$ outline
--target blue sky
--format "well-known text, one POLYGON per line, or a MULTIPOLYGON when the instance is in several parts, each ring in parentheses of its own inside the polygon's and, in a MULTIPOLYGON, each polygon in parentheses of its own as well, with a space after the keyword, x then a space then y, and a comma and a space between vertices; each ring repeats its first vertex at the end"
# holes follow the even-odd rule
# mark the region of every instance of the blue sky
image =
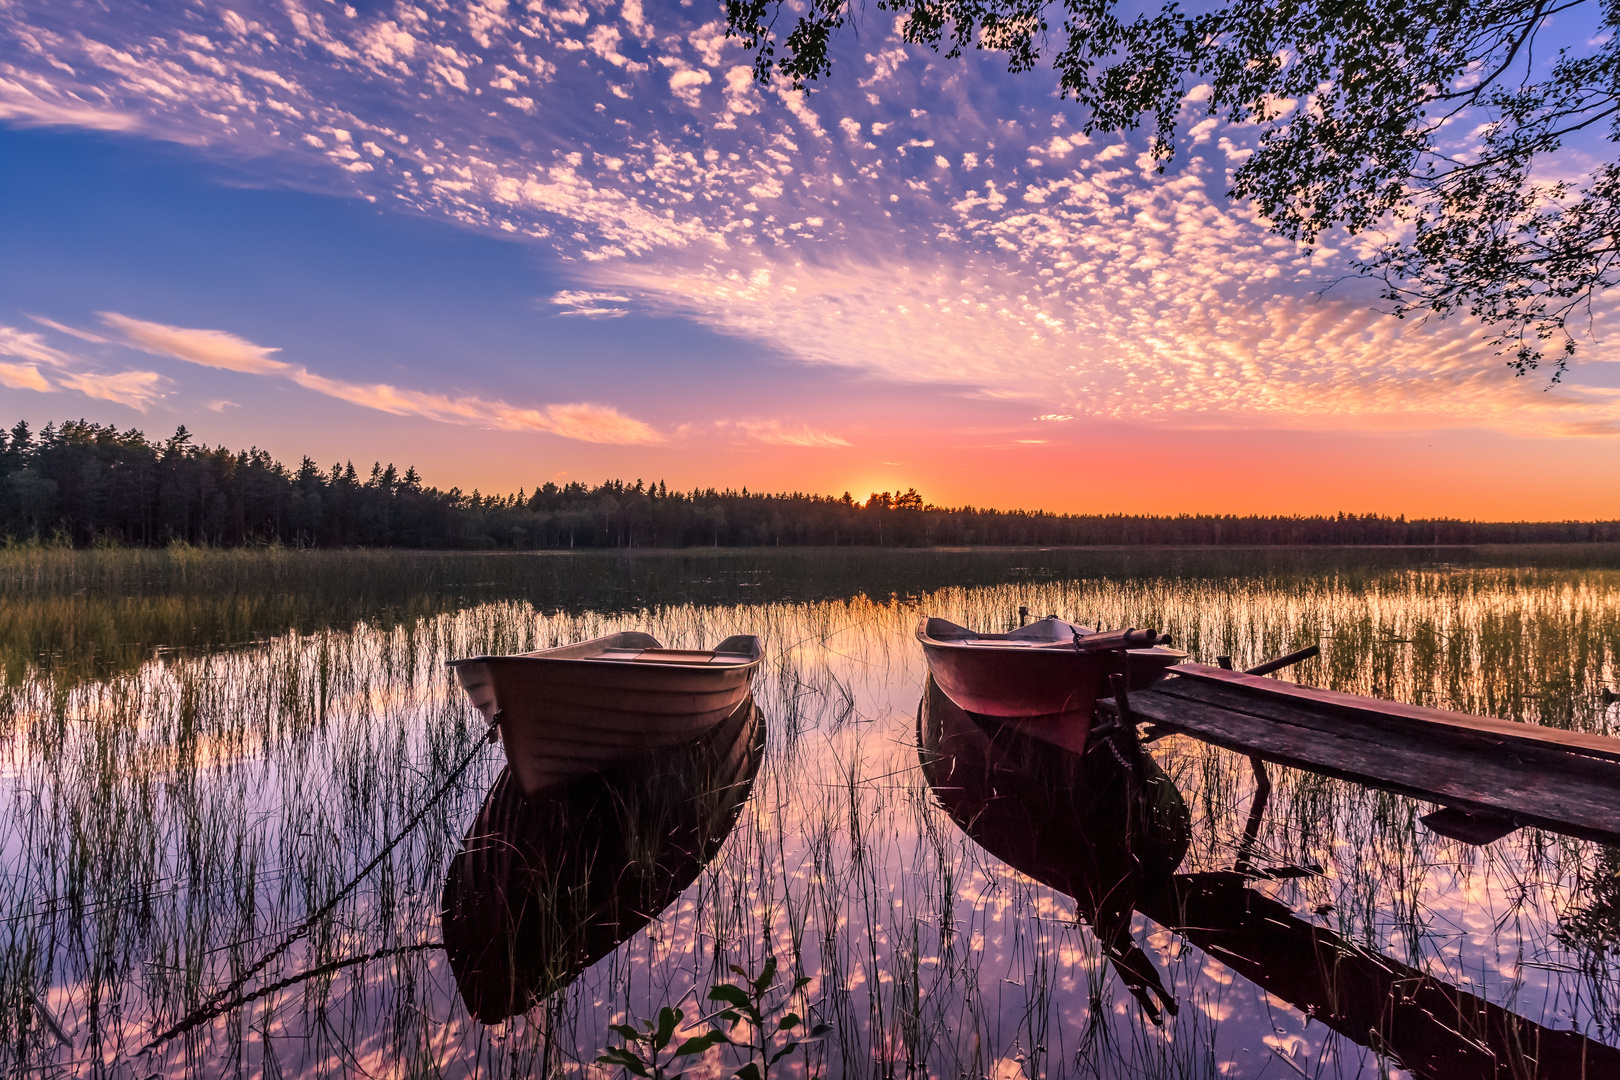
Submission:
POLYGON ((11 2, 0 6, 0 234, 0 401, 33 421, 78 414, 162 434, 182 421, 211 442, 260 445, 285 458, 413 461, 436 484, 507 489, 555 478, 666 476, 671 483, 855 491, 914 484, 939 501, 1111 510, 1376 510, 1473 516, 1620 516, 1620 496, 1601 479, 1616 462, 1620 377, 1601 332, 1564 388, 1511 377, 1466 320, 1417 326, 1378 315, 1365 284, 1336 285, 1356 242, 1337 237, 1308 257, 1222 195, 1254 132, 1199 121, 1192 87, 1182 154, 1168 176, 1154 176, 1137 137, 1079 136, 1073 106, 1051 97, 1045 76, 1007 77, 992 60, 941 61, 898 43, 880 11, 840 40, 837 81, 809 95, 750 82, 743 51, 720 34, 717 9, 693 3, 182 4, 105 8, 11 2), (1209 462, 1231 480, 1211 486, 1209 462))

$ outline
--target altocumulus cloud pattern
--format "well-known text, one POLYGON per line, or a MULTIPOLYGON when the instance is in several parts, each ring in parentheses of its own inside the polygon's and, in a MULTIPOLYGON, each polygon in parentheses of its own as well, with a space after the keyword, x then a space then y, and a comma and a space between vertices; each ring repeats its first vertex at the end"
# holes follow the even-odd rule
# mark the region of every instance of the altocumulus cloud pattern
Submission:
MULTIPOLYGON (((1023 400, 1042 418, 1106 417, 1194 426, 1483 427, 1554 435, 1620 431, 1620 391, 1514 379, 1466 320, 1416 326, 1376 314, 1365 286, 1322 287, 1344 275, 1355 241, 1340 236, 1310 253, 1281 240, 1221 193, 1254 132, 1197 119, 1199 88, 1190 88, 1185 146, 1167 175, 1155 175, 1139 141, 1078 135, 1072 108, 1045 93, 1050 80, 1001 74, 993 57, 954 64, 902 44, 877 10, 840 40, 836 85, 808 93, 754 85, 744 50, 724 37, 718 9, 699 0, 645 7, 642 2, 408 2, 367 9, 322 2, 84 6, 0 0, 0 119, 122 132, 186 144, 207 155, 258 159, 278 177, 549 246, 570 263, 578 286, 553 298, 557 310, 600 319, 636 308, 692 318, 810 363, 848 365, 895 380, 953 384, 990 397, 1023 400)), ((658 435, 608 410, 599 417, 513 416, 508 423, 564 432, 596 423, 611 441, 653 441, 658 435)), ((490 403, 446 400, 401 405, 449 417, 490 403)), ((320 377, 290 368, 269 373, 307 383, 320 377)))

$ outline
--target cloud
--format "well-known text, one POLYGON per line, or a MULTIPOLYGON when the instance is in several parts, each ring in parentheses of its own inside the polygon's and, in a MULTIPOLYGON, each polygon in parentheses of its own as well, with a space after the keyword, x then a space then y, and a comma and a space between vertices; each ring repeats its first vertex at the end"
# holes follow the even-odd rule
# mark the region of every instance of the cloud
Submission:
MULTIPOLYGON (((253 375, 281 377, 314 392, 366 408, 401 416, 416 416, 441 422, 475 425, 508 430, 543 432, 588 442, 626 444, 650 444, 664 441, 662 435, 645 423, 622 414, 610 406, 585 403, 555 404, 530 409, 472 395, 458 396, 403 388, 384 383, 356 383, 315 374, 303 366, 270 358, 279 348, 261 346, 226 331, 177 327, 104 311, 100 316, 104 324, 119 332, 131 347, 204 366, 253 375)), ((133 383, 119 384, 123 393, 134 395, 140 391, 133 383)))
MULTIPOLYGON (((49 392, 64 387, 97 399, 110 401, 143 411, 162 395, 167 380, 157 373, 146 371, 105 372, 88 367, 83 359, 49 345, 41 335, 0 325, 0 355, 14 356, 32 362, 24 364, 0 363, 0 384, 13 388, 49 392), (51 370, 55 385, 40 371, 39 364, 51 370)), ((35 319, 40 323, 73 334, 72 330, 45 319, 35 319)), ((103 340, 92 334, 75 334, 93 341, 103 340)))
MULTIPOLYGON (((163 7, 76 8, 35 0, 0 5, 0 35, 19 43, 0 72, 0 116, 139 132, 253 164, 265 178, 352 195, 553 250, 577 273, 573 287, 550 298, 562 314, 620 318, 633 295, 638 310, 679 315, 810 364, 840 365, 901 382, 945 383, 986 398, 1030 403, 1029 414, 1116 418, 1184 427, 1484 427, 1513 432, 1592 434, 1620 426, 1620 402, 1596 388, 1515 380, 1468 320, 1403 324, 1372 311, 1371 293, 1315 294, 1347 270, 1344 237, 1309 253, 1271 235, 1252 211, 1224 200, 1228 169, 1253 147, 1253 130, 1198 123, 1172 175, 1144 176, 1132 163, 1146 147, 1140 139, 1095 146, 1054 132, 1045 84, 908 50, 889 30, 833 43, 846 75, 805 96, 775 85, 762 94, 720 24, 669 4, 483 4, 440 22, 405 4, 338 18, 270 0, 248 0, 180 21, 163 7), (884 82, 882 96, 865 93, 855 77, 884 82), (533 103, 532 109, 499 103, 508 94, 533 103)), ((527 410, 499 402, 327 380, 235 335, 135 321, 111 328, 136 347, 212 366, 278 377, 370 407, 467 423, 526 425, 575 437, 655 441, 654 430, 604 407, 550 406, 527 410)), ((1592 362, 1617 355, 1600 340, 1587 349, 1592 362)))
POLYGON ((580 291, 562 291, 553 295, 550 302, 563 308, 558 314, 596 318, 616 318, 628 314, 627 309, 619 305, 629 302, 629 297, 611 293, 580 291))
POLYGON ((164 388, 170 381, 159 373, 147 371, 125 371, 114 373, 75 373, 59 376, 62 385, 91 397, 116 403, 144 412, 147 408, 165 395, 164 388))
MULTIPOLYGON (((0 119, 22 126, 58 126, 109 132, 130 133, 141 130, 142 123, 139 117, 130 113, 96 106, 70 95, 41 97, 33 89, 16 80, 0 75, 0 119)), ((41 86, 49 91, 55 88, 48 82, 41 82, 41 86)))
POLYGON ((206 366, 253 374, 288 374, 294 370, 293 365, 272 359, 271 354, 279 352, 278 348, 257 346, 237 336, 222 331, 189 329, 135 319, 112 312, 101 312, 97 314, 104 324, 121 334, 129 344, 153 354, 168 356, 206 366))
POLYGON ((28 316, 32 321, 69 336, 97 344, 116 344, 113 340, 99 334, 80 328, 73 327, 44 317, 32 315, 28 316))
POLYGON ((620 413, 613 407, 588 403, 574 403, 545 406, 545 427, 541 428, 569 438, 593 442, 619 444, 653 444, 663 442, 663 437, 648 425, 620 413))
POLYGON ((0 326, 0 354, 57 367, 68 367, 78 359, 48 345, 41 335, 22 331, 8 326, 0 326))
POLYGON ((853 445, 838 435, 814 429, 804 424, 788 424, 776 419, 745 419, 731 422, 732 427, 754 440, 770 444, 818 448, 847 447, 853 445))
POLYGON ((8 362, 0 362, 0 385, 15 389, 26 389, 44 392, 48 392, 54 389, 33 364, 16 364, 8 362))

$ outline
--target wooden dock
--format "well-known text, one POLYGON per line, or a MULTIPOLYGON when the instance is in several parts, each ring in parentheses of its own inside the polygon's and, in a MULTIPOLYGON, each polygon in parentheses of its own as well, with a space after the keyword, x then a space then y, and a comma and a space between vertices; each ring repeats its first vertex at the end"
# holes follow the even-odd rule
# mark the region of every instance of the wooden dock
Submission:
POLYGON ((1190 663, 1169 668, 1172 675, 1149 690, 1131 692, 1124 702, 1129 721, 1154 725, 1150 733, 1181 733, 1252 757, 1267 788, 1261 762, 1274 762, 1441 804, 1445 809, 1423 819, 1436 833, 1485 843, 1518 827, 1531 826, 1607 844, 1620 844, 1620 739, 1482 717, 1295 685, 1257 675, 1190 663))

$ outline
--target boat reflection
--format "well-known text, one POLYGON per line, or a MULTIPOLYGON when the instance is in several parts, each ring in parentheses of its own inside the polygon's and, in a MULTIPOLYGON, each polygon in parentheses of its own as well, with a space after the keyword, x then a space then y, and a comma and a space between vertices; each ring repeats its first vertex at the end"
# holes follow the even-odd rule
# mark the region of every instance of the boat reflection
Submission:
POLYGON ((1145 754, 1133 773, 1122 766, 1105 741, 1096 742, 1089 753, 1075 755, 1004 725, 994 728, 994 738, 928 679, 919 712, 919 749, 923 772, 943 807, 963 831, 1003 862, 1073 898, 1125 984, 1153 1019, 1178 1010, 1153 964, 1131 938, 1130 925, 1137 896, 1171 874, 1187 852, 1191 823, 1180 793, 1145 754))
POLYGON ((1418 1076, 1445 1079, 1620 1076, 1620 1051, 1570 1030, 1551 1029, 1360 945, 1296 915, 1288 906, 1248 886, 1253 876, 1236 871, 1175 874, 1188 843, 1186 808, 1167 777, 1143 754, 1135 786, 1117 758, 1101 743, 1079 757, 1001 728, 989 734, 929 683, 919 711, 919 750, 925 776, 943 807, 966 834, 1005 864, 1075 899, 1081 916, 1092 926, 1120 977, 1154 1020, 1177 1009, 1151 960, 1133 942, 1128 931, 1133 910, 1174 932, 1234 972, 1343 1036, 1393 1059, 1418 1076))
POLYGON ((557 786, 526 800, 509 768, 501 771, 448 871, 441 898, 444 946, 460 993, 471 1016, 489 1025, 525 1011, 564 987, 651 922, 696 879, 735 825, 763 757, 765 722, 750 696, 728 717, 699 738, 557 786))

